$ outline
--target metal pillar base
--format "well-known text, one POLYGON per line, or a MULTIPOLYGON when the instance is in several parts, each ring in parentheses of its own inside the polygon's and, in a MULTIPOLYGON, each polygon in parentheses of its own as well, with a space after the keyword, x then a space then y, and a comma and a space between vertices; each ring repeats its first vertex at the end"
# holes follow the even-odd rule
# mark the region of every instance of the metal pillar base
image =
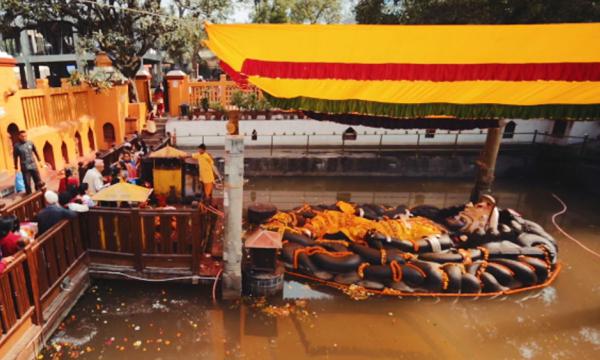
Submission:
POLYGON ((235 135, 228 135, 225 140, 225 151, 226 149, 225 161, 224 182, 225 188, 224 195, 225 227, 223 253, 224 267, 223 275, 222 292, 223 299, 236 299, 240 297, 242 292, 242 271, 241 267, 242 255, 242 208, 243 204, 244 152, 243 136, 235 135))

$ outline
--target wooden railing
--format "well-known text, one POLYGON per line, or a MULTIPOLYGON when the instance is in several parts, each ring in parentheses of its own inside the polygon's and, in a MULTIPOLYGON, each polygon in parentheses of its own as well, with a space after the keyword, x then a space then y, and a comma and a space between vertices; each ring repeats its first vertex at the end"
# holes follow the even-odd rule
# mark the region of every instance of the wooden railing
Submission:
POLYGON ((37 284, 39 295, 39 302, 44 310, 55 296, 59 286, 72 267, 76 265, 83 259, 84 251, 80 228, 80 219, 70 220, 64 220, 50 229, 39 237, 33 244, 31 249, 32 263, 36 266, 35 271, 31 272, 33 276, 32 284, 37 284))
POLYGON ((88 235, 86 244, 93 262, 104 264, 120 266, 129 266, 138 271, 143 271, 148 268, 165 268, 189 271, 193 274, 198 274, 200 259, 206 247, 208 239, 206 235, 207 225, 201 224, 201 217, 198 209, 166 210, 153 210, 110 208, 94 207, 86 215, 86 229, 81 231, 88 235))
POLYGON ((23 325, 34 322, 33 316, 36 309, 32 300, 32 295, 28 286, 31 282, 29 276, 31 272, 28 268, 28 258, 25 252, 20 252, 15 258, 0 275, 0 309, 2 334, 0 337, 0 347, 23 325))
MULTIPOLYGON (((224 75, 222 75, 219 81, 195 82, 189 82, 190 92, 189 105, 193 107, 201 107, 201 98, 207 98, 210 103, 219 103, 225 107, 231 105, 233 92, 242 90, 234 81, 228 81, 224 75)), ((244 91, 250 91, 254 92, 259 96, 261 96, 260 90, 256 87, 251 85, 244 91)))
POLYGON ((14 215, 18 217, 21 222, 31 221, 40 210, 44 208, 45 202, 42 191, 38 191, 30 195, 24 197, 4 208, 0 210, 0 215, 14 215))
MULTIPOLYGON (((36 338, 40 341, 53 332, 70 306, 74 304, 88 282, 88 260, 94 265, 108 266, 115 265, 129 266, 140 272, 154 269, 163 274, 184 273, 188 275, 216 275, 213 262, 207 264, 205 254, 214 225, 214 217, 195 209, 167 210, 151 210, 111 208, 94 208, 75 219, 61 221, 15 255, 13 260, 0 275, 0 359, 12 350, 21 351, 22 347, 13 348, 27 334, 29 341, 20 345, 27 346, 36 338), (39 325, 42 330, 33 335, 26 331, 34 325, 39 325), (201 272, 202 267, 209 270, 201 272)), ((8 209, 16 213, 34 215, 34 208, 26 208, 25 204, 35 203, 40 198, 41 192, 22 200, 22 205, 15 204, 8 209)))
POLYGON ((78 219, 70 221, 63 220, 34 241, 23 250, 15 255, 14 259, 0 275, 0 316, 2 333, 0 337, 0 349, 19 328, 27 323, 41 325, 48 320, 45 316, 44 312, 61 291, 60 287, 63 281, 73 268, 83 262, 85 254, 80 234, 78 219))

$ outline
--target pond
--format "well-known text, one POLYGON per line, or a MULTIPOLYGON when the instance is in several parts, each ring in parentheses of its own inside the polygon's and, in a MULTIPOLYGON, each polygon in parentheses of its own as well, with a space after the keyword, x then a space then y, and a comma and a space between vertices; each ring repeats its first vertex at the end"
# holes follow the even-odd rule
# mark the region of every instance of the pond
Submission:
MULTIPOLYGON (((600 205, 597 198, 556 184, 541 184, 513 180, 496 183, 496 193, 501 207, 512 207, 543 226, 557 238, 563 270, 553 285, 538 291, 491 299, 370 298, 364 301, 354 301, 336 290, 287 279, 282 298, 268 301, 211 302, 211 286, 138 283, 123 281, 95 281, 53 336, 40 358, 121 359, 366 359, 429 359, 452 358, 520 359, 596 359, 600 351, 600 260, 557 232, 549 219, 562 208, 550 193, 557 193, 569 206, 567 213, 559 218, 559 222, 570 234, 595 251, 600 251, 600 205)), ((338 200, 394 204, 447 206, 466 202, 472 183, 463 181, 429 181, 339 177, 335 178, 278 178, 250 179, 245 190, 245 202, 271 202, 284 210, 304 203, 332 203, 338 200)))

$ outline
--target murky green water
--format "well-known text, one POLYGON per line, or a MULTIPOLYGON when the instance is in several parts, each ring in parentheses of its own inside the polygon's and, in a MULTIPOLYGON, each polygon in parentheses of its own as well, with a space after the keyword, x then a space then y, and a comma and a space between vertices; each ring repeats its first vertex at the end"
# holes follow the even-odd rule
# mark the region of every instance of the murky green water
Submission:
MULTIPOLYGON (((516 182, 500 182, 496 188, 501 206, 515 208, 550 231, 558 240, 563 270, 553 285, 540 291, 493 299, 419 299, 371 298, 365 301, 354 301, 337 292, 292 281, 287 281, 282 299, 272 301, 278 307, 265 312, 265 305, 213 303, 210 299, 212 289, 172 284, 146 285, 131 282, 97 281, 73 310, 44 353, 44 358, 125 359, 215 359, 230 358, 253 359, 478 359, 596 359, 600 354, 600 260, 560 235, 551 224, 550 217, 562 207, 549 195, 554 191, 568 203, 569 211, 558 221, 566 230, 595 251, 600 251, 600 205, 597 198, 558 186, 516 182)), ((246 188, 246 201, 272 202, 284 209, 303 203, 332 203, 338 199, 365 202, 413 205, 423 203, 441 206, 457 204, 467 200, 471 184, 467 182, 433 181, 413 181, 382 179, 337 179, 302 178, 298 179, 252 179, 246 188)))

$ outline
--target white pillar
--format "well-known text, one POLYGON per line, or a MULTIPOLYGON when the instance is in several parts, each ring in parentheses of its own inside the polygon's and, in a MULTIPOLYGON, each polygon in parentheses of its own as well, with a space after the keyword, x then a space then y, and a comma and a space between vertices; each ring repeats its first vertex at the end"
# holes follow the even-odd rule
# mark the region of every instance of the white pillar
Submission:
POLYGON ((244 165, 244 151, 243 136, 239 135, 228 135, 225 140, 225 146, 224 193, 225 226, 223 256, 224 266, 222 288, 222 294, 224 299, 235 299, 241 297, 242 281, 241 269, 242 251, 242 219, 243 197, 244 165))

